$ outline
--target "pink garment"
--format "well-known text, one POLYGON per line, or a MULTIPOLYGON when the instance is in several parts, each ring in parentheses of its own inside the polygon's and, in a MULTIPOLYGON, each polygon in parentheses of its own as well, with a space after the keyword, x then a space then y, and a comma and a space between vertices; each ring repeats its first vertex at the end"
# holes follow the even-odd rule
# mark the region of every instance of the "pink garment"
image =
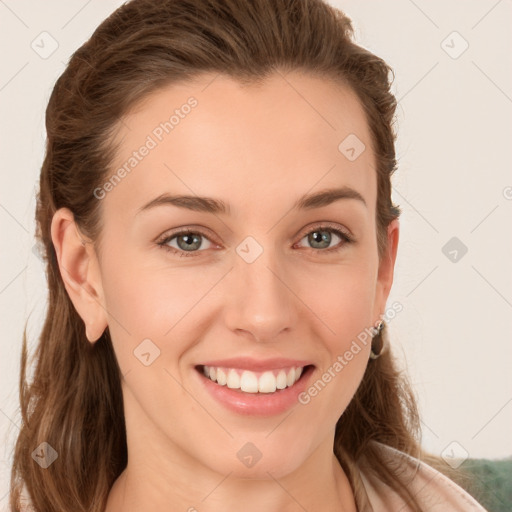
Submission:
MULTIPOLYGON (((416 497, 424 510, 430 512, 487 512, 472 496, 442 473, 423 462, 394 448, 374 441, 379 447, 391 466, 402 464, 404 478, 409 482, 408 488, 416 497)), ((361 478, 364 490, 361 496, 356 496, 356 504, 359 512, 409 512, 413 509, 401 498, 399 494, 376 477, 372 472, 368 471, 369 464, 364 458, 355 468, 351 465, 355 478, 361 478)))

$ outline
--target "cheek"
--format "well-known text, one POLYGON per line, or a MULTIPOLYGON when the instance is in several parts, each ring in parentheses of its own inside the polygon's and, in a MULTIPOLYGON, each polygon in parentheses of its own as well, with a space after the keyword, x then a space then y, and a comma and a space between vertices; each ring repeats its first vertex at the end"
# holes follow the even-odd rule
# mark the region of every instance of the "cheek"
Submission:
POLYGON ((314 335, 318 349, 325 354, 313 387, 306 391, 303 404, 310 403, 316 414, 328 416, 335 422, 348 404, 359 385, 367 365, 371 344, 369 329, 373 324, 373 304, 375 293, 375 272, 370 265, 360 264, 340 268, 334 273, 317 279, 317 286, 305 302, 314 313, 318 327, 314 335))
POLYGON ((123 375, 132 370, 139 370, 141 365, 136 355, 147 347, 159 356, 150 367, 170 370, 178 376, 182 357, 201 336, 203 329, 211 326, 214 319, 212 311, 216 310, 223 301, 222 297, 212 300, 216 285, 225 273, 226 269, 211 268, 207 270, 198 266, 180 266, 162 257, 156 262, 136 256, 122 258, 122 264, 116 264, 114 254, 111 260, 105 264, 106 271, 103 285, 107 309, 110 315, 109 326, 116 356, 123 375), (148 338, 154 345, 147 343, 148 338))
POLYGON ((327 271, 321 270, 309 279, 301 278, 301 286, 303 301, 317 318, 319 323, 323 325, 322 336, 323 340, 329 340, 328 344, 331 349, 342 350, 349 339, 358 335, 360 331, 372 324, 373 304, 376 290, 375 269, 370 265, 361 260, 355 264, 349 264, 331 268, 327 271))
MULTIPOLYGON (((126 370, 134 363, 133 352, 144 339, 151 339, 163 352, 168 364, 174 366, 178 357, 187 349, 187 338, 182 329, 193 330, 212 320, 210 311, 220 311, 229 291, 225 289, 219 294, 214 289, 229 266, 225 268, 180 265, 159 257, 158 264, 145 265, 143 259, 125 252, 123 258, 110 252, 110 258, 104 264, 105 269, 103 283, 107 310, 110 316, 109 326, 120 366, 126 370)), ((357 257, 348 258, 341 264, 310 263, 295 268, 289 267, 283 277, 293 291, 290 298, 316 331, 316 338, 322 339, 323 351, 327 348, 331 355, 344 352, 352 339, 373 322, 371 317, 375 286, 373 262, 359 253, 357 257)))

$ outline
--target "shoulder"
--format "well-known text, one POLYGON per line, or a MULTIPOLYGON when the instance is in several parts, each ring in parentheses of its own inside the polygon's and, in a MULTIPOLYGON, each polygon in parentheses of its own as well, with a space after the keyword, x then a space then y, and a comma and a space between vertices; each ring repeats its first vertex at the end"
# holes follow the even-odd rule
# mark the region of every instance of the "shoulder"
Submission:
MULTIPOLYGON (((405 485, 417 498, 425 510, 436 512, 487 512, 471 495, 443 474, 429 465, 407 454, 389 446, 374 441, 386 461, 387 465, 391 468, 395 467, 405 485)), ((371 471, 367 462, 364 458, 359 465, 360 475, 367 494, 368 500, 374 512, 383 512, 389 510, 400 510, 404 512, 409 512, 410 508, 403 500, 398 493, 382 481, 371 471)))

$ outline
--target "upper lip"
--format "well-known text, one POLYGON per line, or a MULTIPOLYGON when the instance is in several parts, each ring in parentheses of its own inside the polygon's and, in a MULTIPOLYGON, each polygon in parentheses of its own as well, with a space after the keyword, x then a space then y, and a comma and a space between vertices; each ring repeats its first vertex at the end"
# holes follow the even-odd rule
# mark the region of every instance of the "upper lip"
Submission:
POLYGON ((201 364, 205 366, 222 367, 242 369, 253 371, 261 371, 295 367, 302 367, 312 365, 311 361, 285 358, 275 358, 260 360, 249 357, 239 357, 235 358, 208 361, 201 364))

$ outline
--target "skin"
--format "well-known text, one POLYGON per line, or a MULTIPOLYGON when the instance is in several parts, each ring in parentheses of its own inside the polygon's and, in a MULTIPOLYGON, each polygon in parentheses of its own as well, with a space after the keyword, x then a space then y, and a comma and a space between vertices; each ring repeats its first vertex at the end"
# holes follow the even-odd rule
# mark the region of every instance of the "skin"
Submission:
MULTIPOLYGON (((83 238, 68 209, 56 211, 51 232, 66 289, 85 325, 88 340, 94 344, 108 325, 121 371, 129 458, 128 466, 111 489, 106 512, 145 510, 221 511, 230 510, 295 512, 301 510, 356 511, 354 499, 348 480, 332 451, 335 425, 359 386, 370 355, 369 343, 307 405, 297 404, 291 411, 268 417, 244 416, 228 410, 211 398, 200 385, 194 366, 208 360, 249 354, 256 358, 287 357, 311 360, 315 366, 314 383, 365 329, 375 324, 384 312, 392 283, 400 224, 393 220, 388 229, 388 249, 382 260, 378 259, 375 217, 377 183, 369 130, 361 104, 349 88, 296 71, 269 76, 262 85, 244 87, 230 78, 208 74, 195 81, 167 87, 151 94, 122 120, 116 139, 120 145, 111 173, 125 162, 160 122, 194 95, 199 104, 100 202, 104 222, 100 249, 92 243, 81 244, 83 238), (136 215, 138 208, 163 192, 214 197, 230 203, 231 215, 195 212, 167 205, 136 215), (180 227, 201 228, 207 236, 193 257, 180 257, 159 247, 155 241, 167 232, 180 227), (299 196, 335 186, 349 186, 359 191, 367 203, 348 198, 314 210, 294 211, 291 207, 299 196), (352 233, 355 241, 349 245, 332 233, 332 239, 319 247, 341 247, 337 252, 325 253, 307 237, 324 220, 352 233), (238 245, 249 235, 263 247, 263 253, 250 265, 235 252, 238 245), (349 161, 337 146, 352 132, 367 146, 355 161, 349 161), (160 349, 160 356, 146 367, 132 353, 147 337, 160 349), (261 451, 263 457, 249 469, 235 455, 249 441, 261 451)), ((179 251, 178 239, 167 243, 179 251)))

